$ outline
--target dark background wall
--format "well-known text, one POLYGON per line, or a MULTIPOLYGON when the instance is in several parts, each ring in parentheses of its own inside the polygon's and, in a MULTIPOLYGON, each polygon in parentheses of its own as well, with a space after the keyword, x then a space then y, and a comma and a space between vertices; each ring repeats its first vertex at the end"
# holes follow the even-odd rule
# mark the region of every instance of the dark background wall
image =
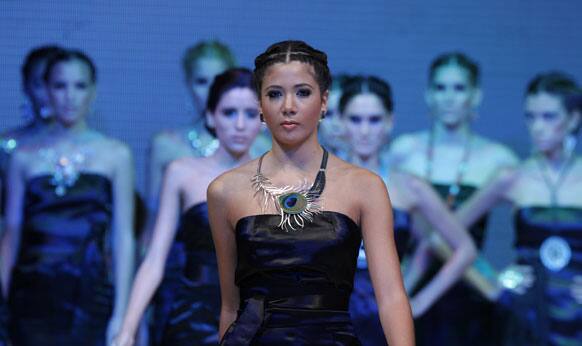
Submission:
MULTIPOLYGON (((333 72, 364 73, 375 74, 387 79, 393 86, 396 105, 396 134, 426 127, 429 120, 423 97, 428 64, 435 55, 448 50, 462 50, 478 61, 482 67, 484 100, 474 127, 478 132, 506 143, 524 157, 528 152, 529 145, 522 114, 522 95, 526 82, 537 72, 552 69, 564 70, 582 80, 582 22, 580 18, 582 3, 576 0, 548 1, 535 0, 527 1, 510 0, 472 1, 455 0, 437 1, 341 1, 337 0, 259 1, 199 1, 185 0, 163 1, 65 1, 0 0, 0 111, 0 130, 20 124, 19 107, 24 98, 21 93, 19 69, 23 58, 29 49, 40 44, 53 43, 82 49, 95 59, 99 73, 98 96, 90 122, 97 128, 128 143, 135 152, 138 189, 143 190, 145 185, 145 168, 149 138, 160 129, 188 124, 192 112, 182 79, 180 61, 183 51, 198 40, 214 38, 230 45, 242 66, 252 67, 253 58, 271 43, 288 38, 303 39, 328 53, 333 72)), ((486 251, 499 265, 510 259, 511 232, 508 210, 501 209, 494 214, 486 251)))

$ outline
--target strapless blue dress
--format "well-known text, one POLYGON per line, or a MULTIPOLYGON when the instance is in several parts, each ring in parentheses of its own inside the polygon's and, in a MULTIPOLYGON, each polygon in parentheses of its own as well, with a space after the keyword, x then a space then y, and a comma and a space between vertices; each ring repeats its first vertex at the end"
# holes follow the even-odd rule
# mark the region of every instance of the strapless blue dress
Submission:
POLYGON ((509 306, 506 341, 506 345, 582 345, 582 305, 575 301, 570 292, 570 286, 575 275, 582 275, 582 208, 560 207, 524 207, 516 210, 514 217, 516 236, 515 246, 517 254, 517 263, 532 266, 534 270, 535 282, 525 295, 511 295, 509 306))
POLYGON ((10 331, 14 345, 104 345, 107 325, 112 311, 113 297, 113 288, 111 280, 111 245, 112 191, 111 181, 106 177, 98 174, 81 173, 73 186, 62 196, 57 195, 49 175, 38 176, 28 180, 26 184, 25 200, 20 249, 14 269, 9 302, 11 317, 10 331))
MULTIPOLYGON (((350 313, 355 327, 356 333, 364 346, 377 346, 386 345, 386 339, 380 322, 378 309, 369 272, 368 272, 363 243, 358 260, 358 268, 355 275, 354 290, 350 300, 350 313)), ((402 259, 406 253, 410 244, 411 236, 411 216, 408 212, 397 209, 393 209, 394 229, 394 238, 399 258, 402 259)))
POLYGON ((195 205, 186 210, 181 217, 179 230, 182 235, 186 257, 184 267, 169 315, 168 321, 164 329, 162 344, 169 346, 196 345, 216 345, 218 341, 218 330, 220 310, 220 290, 215 250, 209 225, 207 204, 203 202, 195 205))
MULTIPOLYGON (((497 309, 496 304, 490 302, 468 284, 461 280, 450 288, 423 316, 415 320, 415 330, 417 346, 463 346, 467 345, 478 346, 498 345, 501 338, 501 327, 498 322, 497 309)), ((487 225, 487 215, 477 221, 474 226, 469 229, 469 233, 478 249, 482 248, 487 225)), ((435 257, 424 278, 413 293, 414 295, 429 282, 435 276, 444 263, 435 257)), ((452 209, 455 209, 473 195, 478 189, 474 186, 462 184, 452 209)), ((435 189, 444 200, 448 194, 450 185, 440 184, 432 184, 435 189)))
POLYGON ((316 215, 313 222, 307 224, 303 230, 287 232, 278 228, 280 215, 255 215, 244 217, 237 222, 236 229, 237 257, 236 284, 239 288, 241 305, 237 318, 224 335, 220 345, 276 345, 285 346, 318 345, 323 346, 360 345, 352 324, 348 308, 361 238, 360 228, 352 219, 341 213, 326 211, 316 215))

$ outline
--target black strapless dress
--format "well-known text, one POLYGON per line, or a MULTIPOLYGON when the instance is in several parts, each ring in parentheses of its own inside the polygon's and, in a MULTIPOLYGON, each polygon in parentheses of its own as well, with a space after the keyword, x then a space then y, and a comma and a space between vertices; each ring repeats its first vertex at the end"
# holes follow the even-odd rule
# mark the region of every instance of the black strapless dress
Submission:
MULTIPOLYGON (((362 244, 358 261, 358 268, 355 275, 354 290, 351 296, 349 309, 354 325, 357 334, 364 346, 386 345, 386 339, 380 322, 378 309, 370 276, 368 271, 363 244, 362 244)), ((411 217, 409 213, 405 211, 397 209, 393 209, 394 227, 394 236, 398 255, 401 260, 407 251, 410 244, 411 232, 411 217)))
POLYGON ((154 304, 150 335, 153 345, 157 345, 161 344, 165 329, 168 322, 171 311, 176 298, 176 294, 180 289, 182 281, 182 277, 187 256, 184 241, 185 237, 184 232, 187 229, 181 225, 187 217, 188 211, 181 215, 179 227, 176 232, 175 239, 171 246, 165 266, 163 278, 154 298, 154 304))
MULTIPOLYGON (((501 337, 501 326, 496 322, 498 318, 496 305, 490 302, 469 285, 461 280, 450 289, 422 316, 415 321, 416 339, 417 345, 444 346, 463 346, 467 345, 478 346, 498 345, 501 337)), ((487 223, 487 215, 479 219, 469 231, 471 236, 478 249, 482 249, 487 223)), ((435 276, 442 266, 443 262, 435 258, 415 293, 426 285, 435 276)), ((461 185, 453 209, 455 209, 477 191, 477 187, 466 185, 461 185)), ((449 191, 449 185, 439 184, 432 185, 444 201, 449 191)))
POLYGON ((0 346, 4 346, 7 344, 8 338, 8 327, 9 319, 8 308, 2 294, 0 294, 0 346))
POLYGON ((575 301, 569 291, 574 276, 582 274, 582 208, 556 207, 526 207, 515 210, 515 219, 517 263, 533 266, 535 278, 534 286, 524 295, 510 296, 508 330, 505 340, 505 345, 582 345, 582 305, 575 301))
POLYGON ((27 181, 20 250, 14 270, 9 303, 11 315, 11 335, 14 345, 104 345, 107 325, 112 311, 113 289, 110 278, 110 232, 112 212, 112 193, 111 182, 106 177, 96 174, 82 173, 64 196, 55 195, 55 187, 51 182, 52 176, 44 175, 32 178, 27 181))
POLYGON ((168 321, 164 329, 162 344, 169 346, 194 345, 216 345, 218 341, 218 330, 220 310, 220 290, 215 251, 208 219, 208 211, 206 202, 194 205, 182 214, 179 229, 185 249, 186 257, 180 283, 175 293, 174 302, 171 308, 168 321))
POLYGON ((314 221, 307 224, 303 230, 286 232, 278 228, 280 215, 254 215, 241 218, 236 225, 237 254, 236 283, 240 291, 240 309, 237 318, 224 335, 221 345, 278 345, 282 346, 321 345, 360 345, 353 328, 348 309, 350 295, 352 290, 358 252, 361 241, 361 232, 359 226, 347 216, 336 212, 327 211, 315 216, 314 221))

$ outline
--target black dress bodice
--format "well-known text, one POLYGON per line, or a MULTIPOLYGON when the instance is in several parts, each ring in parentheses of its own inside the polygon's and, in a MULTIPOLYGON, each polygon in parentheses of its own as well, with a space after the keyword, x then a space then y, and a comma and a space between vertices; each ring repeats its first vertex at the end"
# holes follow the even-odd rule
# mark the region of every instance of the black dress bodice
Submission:
POLYGON ((578 344, 582 338, 582 310, 571 294, 571 286, 576 276, 582 275, 582 207, 557 207, 531 206, 518 208, 514 215, 514 220, 516 235, 515 244, 518 263, 532 266, 535 278, 534 285, 527 290, 526 294, 513 297, 511 326, 508 337, 515 340, 516 345, 535 345, 539 344, 564 345, 578 344))
MULTIPOLYGON (((487 221, 488 217, 485 215, 475 222, 473 226, 469 230, 470 235, 478 248, 481 249, 483 245, 483 242, 485 237, 485 233, 487 226, 487 221)), ((467 200, 476 192, 478 188, 474 186, 470 185, 460 185, 460 189, 458 194, 452 207, 454 211, 463 203, 467 200)), ((442 184, 432 183, 432 185, 435 190, 444 201, 446 199, 449 192, 450 185, 446 184, 442 184)))
POLYGON ((358 251, 361 241, 361 232, 359 226, 347 216, 337 212, 326 211, 319 214, 301 230, 287 232, 277 227, 280 215, 253 215, 241 218, 236 224, 237 264, 235 281, 240 291, 241 309, 237 318, 223 339, 223 345, 358 345, 347 309, 352 289, 358 251))
POLYGON ((104 341, 106 325, 111 314, 113 299, 113 291, 111 276, 111 245, 112 187, 110 180, 102 175, 91 173, 80 173, 73 185, 69 187, 64 195, 56 194, 51 175, 42 175, 31 178, 26 182, 20 250, 14 270, 9 303, 16 344, 52 345, 73 343, 83 340, 89 345, 98 340, 104 341))
POLYGON ((181 269, 179 277, 162 288, 161 294, 166 298, 163 305, 157 306, 161 317, 163 317, 163 324, 159 321, 161 331, 161 345, 175 346, 188 345, 216 345, 218 341, 217 337, 220 311, 220 290, 216 258, 208 217, 208 209, 205 201, 194 205, 185 210, 180 217, 176 240, 183 246, 184 265, 181 269), (161 315, 162 311, 166 315, 161 315))

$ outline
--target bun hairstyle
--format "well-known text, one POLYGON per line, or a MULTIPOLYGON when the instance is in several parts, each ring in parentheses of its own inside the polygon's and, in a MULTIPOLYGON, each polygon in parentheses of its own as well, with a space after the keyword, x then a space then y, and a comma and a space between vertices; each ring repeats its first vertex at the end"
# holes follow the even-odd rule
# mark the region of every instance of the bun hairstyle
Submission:
POLYGON ((43 78, 47 84, 50 80, 51 74, 54 67, 59 63, 64 62, 79 61, 85 64, 89 69, 91 82, 95 84, 97 80, 97 73, 96 68, 92 60, 83 52, 79 50, 61 50, 48 61, 45 70, 43 78))
POLYGON ((430 66, 429 73, 429 84, 432 84, 435 75, 437 70, 441 67, 449 65, 456 65, 464 69, 468 72, 471 84, 475 87, 479 86, 480 82, 480 72, 479 65, 473 60, 469 57, 463 53, 459 52, 450 52, 439 55, 432 62, 430 66))
POLYGON ((193 72, 193 62, 199 60, 200 58, 207 57, 216 58, 224 62, 225 66, 228 68, 234 68, 236 64, 235 58, 228 46, 217 40, 212 40, 208 41, 200 41, 195 45, 188 48, 185 52, 182 58, 182 65, 183 71, 186 76, 191 76, 193 72))
POLYGON ((313 66, 316 80, 320 89, 321 94, 329 90, 332 80, 330 71, 328 65, 327 55, 323 52, 312 47, 303 41, 288 40, 276 43, 268 47, 266 51, 255 58, 254 82, 257 93, 260 95, 263 79, 267 69, 271 66, 277 63, 288 63, 292 61, 298 61, 313 66))
POLYGON ((577 110, 580 111, 582 106, 580 100, 581 94, 581 90, 572 76, 560 71, 551 71, 536 75, 528 84, 525 94, 526 97, 532 95, 544 92, 556 96, 560 98, 565 108, 570 112, 577 110))
POLYGON ((236 88, 248 88, 254 91, 253 84, 253 78, 252 73, 249 69, 243 68, 231 68, 216 76, 210 87, 207 102, 206 109, 211 112, 214 112, 222 96, 229 91, 236 88))
POLYGON ((386 81, 374 76, 353 76, 343 86, 343 92, 339 102, 339 110, 342 115, 345 109, 351 100, 356 96, 362 94, 372 94, 377 96, 381 101, 385 109, 391 114, 393 110, 393 104, 391 87, 386 81))

